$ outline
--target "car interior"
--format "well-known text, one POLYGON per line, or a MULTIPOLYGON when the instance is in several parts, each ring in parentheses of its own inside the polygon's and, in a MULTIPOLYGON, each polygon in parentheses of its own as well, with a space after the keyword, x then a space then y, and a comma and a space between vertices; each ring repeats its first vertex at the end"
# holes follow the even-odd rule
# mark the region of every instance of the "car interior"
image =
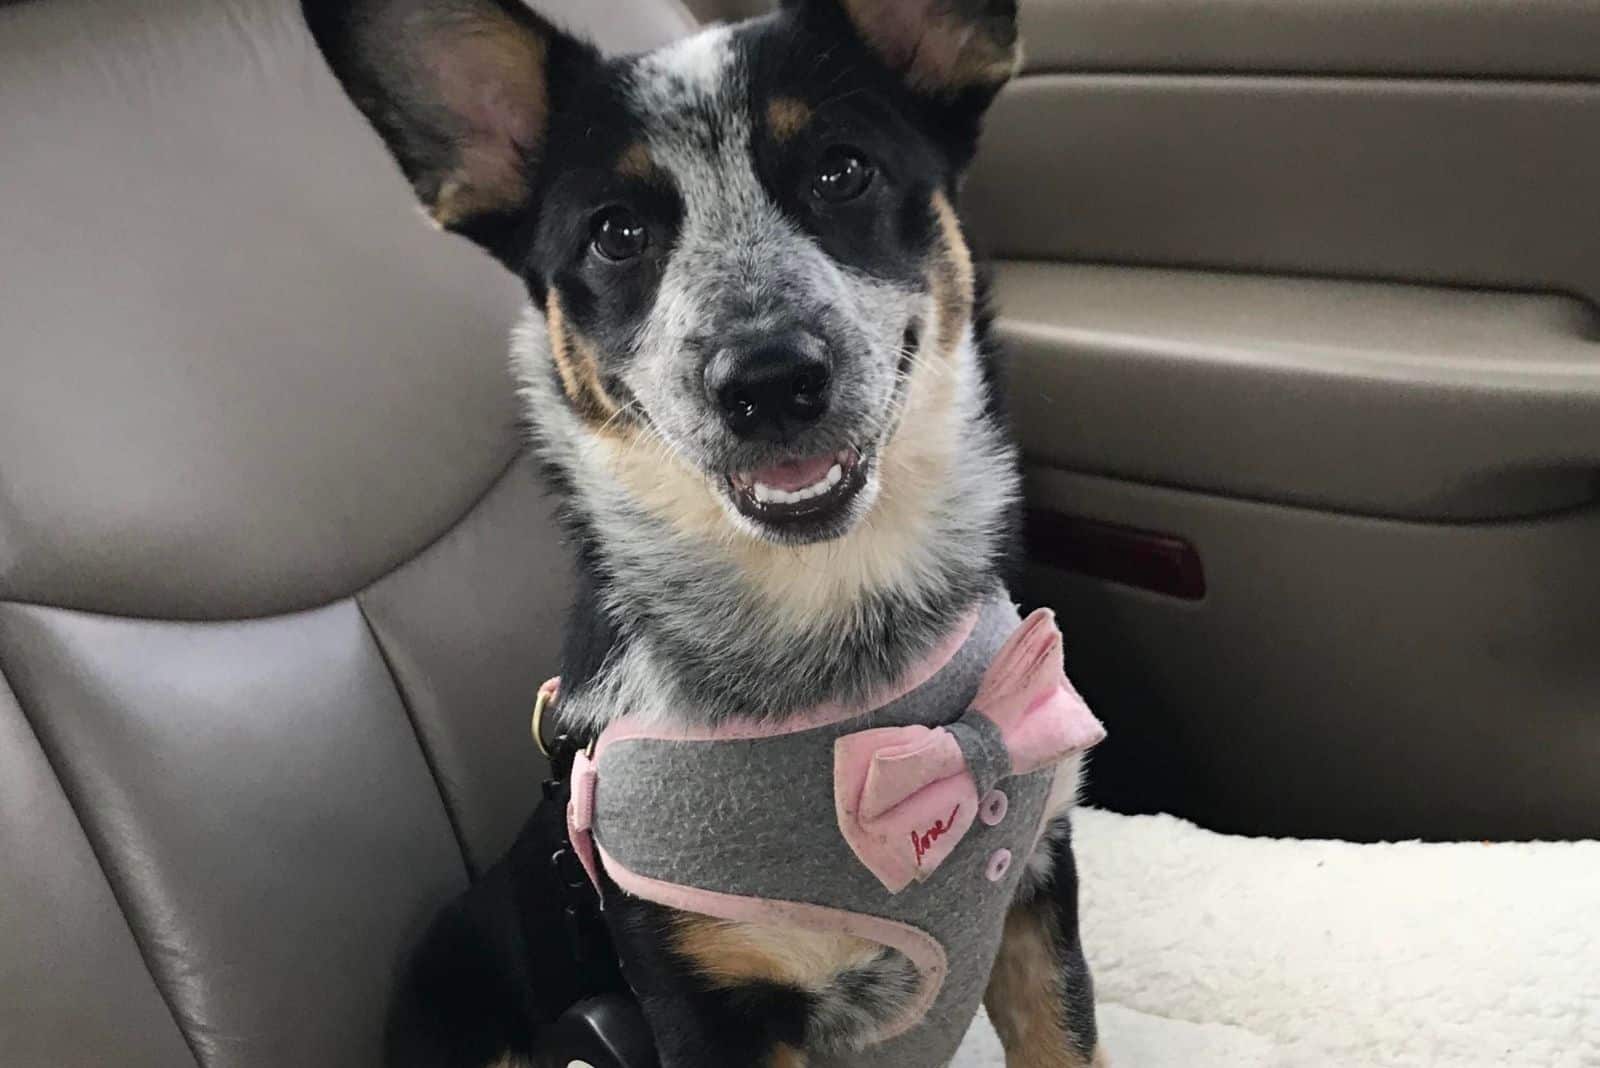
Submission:
MULTIPOLYGON (((375 1064, 396 963, 435 911, 503 854, 532 809, 545 768, 527 730, 535 692, 555 667, 572 580, 552 501, 528 452, 505 357, 524 293, 486 256, 421 224, 410 191, 320 59, 292 0, 4 0, 0 9, 0 1063, 8 1068, 310 1068, 375 1064)), ((1600 9, 1587 0, 1023 0, 1024 71, 999 98, 962 206, 989 273, 1012 418, 1027 461, 1027 565, 1017 596, 1059 612, 1071 675, 1111 732, 1091 763, 1084 804, 1122 815, 1166 814, 1228 838, 1503 843, 1600 839, 1600 9)), ((667 0, 536 0, 539 9, 615 51, 641 50, 765 5, 667 0)), ((1495 1059, 1504 1064, 1600 1064, 1600 991, 1589 984, 1561 1059, 1495 1059)))

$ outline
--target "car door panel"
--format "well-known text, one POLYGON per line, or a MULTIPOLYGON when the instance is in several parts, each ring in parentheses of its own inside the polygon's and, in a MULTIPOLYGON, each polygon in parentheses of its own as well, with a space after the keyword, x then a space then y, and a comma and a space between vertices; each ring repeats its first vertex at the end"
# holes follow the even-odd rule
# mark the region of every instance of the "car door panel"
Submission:
POLYGON ((1600 243, 1578 238, 1600 227, 1600 85, 1149 75, 1045 75, 1023 77, 997 103, 966 203, 973 224, 997 257, 1190 266, 1558 291, 1600 300, 1600 243))
POLYGON ((1600 29, 1593 0, 1020 0, 1029 72, 1062 71, 1256 72, 1377 76, 1417 75, 1579 80, 1600 76, 1600 29))
POLYGON ((1493 520, 1576 508, 1593 500, 1600 455, 1600 318, 1580 300, 1566 297, 1357 282, 1035 262, 1001 262, 993 270, 1000 325, 1017 382, 1012 404, 1024 446, 1036 462, 1055 467, 1364 515, 1459 521, 1493 520))
POLYGON ((1031 562, 1024 594, 1063 613, 1072 673, 1112 729, 1090 772, 1089 799, 1130 811, 1174 811, 1223 830, 1355 838, 1567 837, 1600 834, 1600 483, 1600 103, 1600 3, 1404 0, 1024 0, 1027 70, 1000 98, 964 201, 981 249, 993 257, 998 327, 1009 348, 1012 410, 1027 458, 1031 562), (1186 551, 1204 582, 1171 584, 1186 551))
POLYGON ((1036 548, 1024 588, 1029 602, 1053 605, 1063 619, 1070 673, 1112 732, 1090 761, 1089 799, 1120 811, 1173 811, 1230 832, 1371 840, 1417 837, 1453 840, 1593 837, 1597 831, 1595 767, 1600 767, 1595 609, 1600 603, 1600 510, 1588 508, 1537 518, 1483 524, 1440 524, 1360 517, 1139 484, 1033 465, 1028 477, 1029 506, 1146 530, 1181 533, 1205 564, 1205 598, 1185 600, 1061 570, 1036 548))

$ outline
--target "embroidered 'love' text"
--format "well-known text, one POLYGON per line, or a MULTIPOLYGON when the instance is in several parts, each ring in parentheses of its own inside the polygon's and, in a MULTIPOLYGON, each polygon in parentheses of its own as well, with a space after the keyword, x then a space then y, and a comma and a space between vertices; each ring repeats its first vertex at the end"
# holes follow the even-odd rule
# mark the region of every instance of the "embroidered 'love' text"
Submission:
POLYGON ((948 820, 937 820, 932 827, 923 833, 911 832, 917 866, 921 867, 923 859, 937 841, 953 829, 960 805, 952 810, 948 820))

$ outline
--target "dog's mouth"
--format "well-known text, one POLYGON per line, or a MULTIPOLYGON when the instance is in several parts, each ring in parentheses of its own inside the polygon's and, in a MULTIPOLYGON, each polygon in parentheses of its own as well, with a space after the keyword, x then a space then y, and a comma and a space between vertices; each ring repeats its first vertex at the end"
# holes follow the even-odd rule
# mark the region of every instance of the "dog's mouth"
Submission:
POLYGON ((789 535, 824 531, 841 518, 866 484, 867 465, 858 449, 848 448, 838 452, 785 462, 728 476, 728 484, 733 504, 740 514, 762 526, 789 535))

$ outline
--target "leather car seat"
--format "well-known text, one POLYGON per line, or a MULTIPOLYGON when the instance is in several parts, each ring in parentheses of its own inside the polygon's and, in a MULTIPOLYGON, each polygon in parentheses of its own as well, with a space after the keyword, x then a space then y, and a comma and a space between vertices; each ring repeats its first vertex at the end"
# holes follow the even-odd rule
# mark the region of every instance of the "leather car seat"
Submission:
MULTIPOLYGON (((498 857, 533 807, 542 771, 526 727, 536 684, 555 667, 569 568, 519 425, 504 353, 522 295, 516 283, 467 243, 434 235, 419 221, 409 189, 318 57, 293 0, 0 0, 0 876, 0 1064, 8 1068, 346 1068, 377 1063, 385 1001, 398 960, 437 906, 498 857)), ((694 25, 677 0, 540 0, 540 8, 616 50, 652 46, 694 25)))

